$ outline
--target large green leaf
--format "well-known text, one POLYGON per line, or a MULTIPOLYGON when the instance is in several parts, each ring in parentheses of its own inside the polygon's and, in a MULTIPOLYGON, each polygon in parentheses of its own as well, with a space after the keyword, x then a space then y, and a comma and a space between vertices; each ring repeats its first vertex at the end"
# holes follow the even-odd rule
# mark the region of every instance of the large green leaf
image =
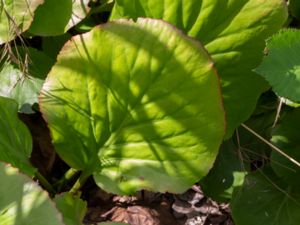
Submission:
POLYGON ((0 96, 8 97, 14 99, 18 102, 19 106, 19 111, 26 113, 33 113, 31 107, 33 104, 38 102, 38 96, 43 83, 45 78, 50 70, 52 65, 54 64, 54 60, 47 56, 42 52, 36 50, 32 48, 27 48, 25 49, 14 49, 14 52, 16 52, 16 56, 20 58, 16 60, 21 63, 17 66, 16 63, 9 62, 5 62, 0 68, 0 96))
POLYGON ((224 114, 220 92, 219 81, 210 58, 200 44, 188 38, 176 29, 165 22, 149 19, 140 19, 135 23, 124 19, 95 28, 90 32, 76 38, 66 44, 58 57, 57 63, 52 69, 43 87, 40 99, 41 111, 48 122, 56 149, 62 158, 71 166, 89 173, 93 172, 97 183, 106 190, 115 193, 130 193, 138 189, 145 188, 153 190, 179 192, 184 190, 205 175, 211 167, 216 156, 224 133, 224 114))
MULTIPOLYGON (((288 113, 282 119, 281 123, 274 131, 271 139, 273 143, 288 155, 294 159, 300 162, 300 148, 299 144, 300 136, 299 132, 300 126, 300 108, 298 108, 288 113)), ((300 168, 285 157, 280 154, 276 152, 272 152, 271 159, 271 164, 275 172, 283 179, 290 184, 299 187, 300 185, 300 168)))
POLYGON ((206 196, 208 196, 219 202, 226 202, 231 199, 234 188, 243 184, 244 178, 246 174, 249 169, 249 163, 246 161, 241 161, 243 160, 239 155, 238 151, 242 151, 233 143, 232 139, 223 143, 213 168, 205 178, 200 181, 201 188, 206 196))
POLYGON ((24 175, 20 174, 17 170, 7 165, 0 163, 0 178, 1 182, 0 189, 0 217, 1 225, 63 225, 61 216, 55 207, 55 205, 50 199, 47 193, 41 189, 38 185, 29 178, 24 175))
POLYGON ((300 102, 300 91, 299 87, 300 83, 300 31, 294 30, 285 30, 280 33, 274 36, 267 42, 268 54, 265 58, 263 63, 255 70, 260 74, 269 82, 275 92, 280 96, 285 97, 293 101, 300 102))
POLYGON ((227 137, 230 137, 236 127, 250 116, 255 106, 258 97, 266 88, 266 82, 251 71, 259 64, 263 55, 264 44, 264 40, 279 29, 286 19, 287 16, 285 4, 283 0, 214 0, 117 0, 110 19, 147 17, 162 19, 171 23, 181 29, 187 34, 198 39, 203 43, 215 62, 222 81, 222 90, 227 118, 227 137))
POLYGON ((58 209, 59 209, 63 216, 63 219, 66 225, 81 225, 87 210, 87 203, 79 198, 69 193, 65 193, 60 195, 56 196, 54 200, 58 209))
POLYGON ((38 5, 44 1, 42 0, 1 0, 0 3, 0 45, 13 39, 18 35, 20 35, 23 31, 27 30, 31 23, 33 19, 33 14, 38 5))
POLYGON ((18 108, 18 104, 13 100, 2 97, 0 97, 0 156, 0 160, 11 164, 31 176, 34 174, 35 170, 30 164, 29 159, 32 149, 32 141, 31 136, 26 126, 18 119, 17 114, 18 108))
POLYGON ((299 188, 294 189, 283 183, 276 176, 273 171, 266 169, 246 176, 243 186, 235 190, 233 196, 231 203, 232 215, 236 225, 299 225, 300 217, 300 195, 299 188))
POLYGON ((45 0, 44 4, 40 5, 37 10, 33 21, 30 27, 29 31, 34 34, 44 36, 50 36, 59 35, 65 33, 68 29, 72 27, 85 18, 89 10, 88 4, 90 0, 45 0))

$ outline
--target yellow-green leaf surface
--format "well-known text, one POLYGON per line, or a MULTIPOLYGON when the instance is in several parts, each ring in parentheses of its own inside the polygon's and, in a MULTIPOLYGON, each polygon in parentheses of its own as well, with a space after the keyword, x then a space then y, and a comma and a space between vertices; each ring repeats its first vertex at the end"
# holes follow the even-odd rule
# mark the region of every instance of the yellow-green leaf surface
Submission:
POLYGON ((47 193, 40 188, 37 183, 36 183, 26 176, 21 174, 15 169, 7 165, 0 163, 0 178, 1 182, 0 189, 0 221, 1 225, 64 225, 60 214, 56 208, 54 203, 50 199, 47 193))
POLYGON ((0 3, 0 45, 13 39, 18 35, 19 35, 24 31, 28 29, 33 19, 35 10, 39 4, 43 3, 43 0, 1 0, 0 3))
POLYGON ((40 5, 37 10, 33 21, 29 31, 34 34, 44 36, 50 36, 59 35, 64 33, 70 28, 74 26, 78 23, 85 18, 89 11, 89 7, 88 6, 89 0, 45 0, 44 4, 40 5))
POLYGON ((159 20, 139 19, 136 23, 132 21, 120 20, 95 28, 91 32, 76 37, 65 45, 58 58, 57 63, 52 69, 43 87, 40 99, 41 110, 49 125, 55 146, 60 156, 71 166, 89 173, 93 173, 97 183, 106 190, 115 193, 130 193, 142 188, 160 191, 181 192, 207 174, 213 163, 224 135, 225 125, 219 81, 211 60, 201 45, 187 37, 171 25, 159 20))
POLYGON ((218 72, 221 77, 224 102, 228 123, 226 136, 229 137, 237 126, 248 118, 254 109, 257 100, 259 96, 266 88, 266 82, 252 71, 258 65, 262 58, 264 46, 264 40, 269 36, 277 31, 285 21, 287 16, 285 2, 281 0, 183 0, 117 0, 110 19, 148 17, 162 19, 171 23, 181 29, 190 36, 198 39, 203 43, 215 62, 218 72))
POLYGON ((34 174, 35 170, 30 163, 29 158, 31 154, 32 148, 32 139, 29 131, 25 125, 19 120, 17 115, 18 109, 18 104, 14 100, 2 97, 0 97, 0 160, 11 164, 27 174, 31 176, 34 174))

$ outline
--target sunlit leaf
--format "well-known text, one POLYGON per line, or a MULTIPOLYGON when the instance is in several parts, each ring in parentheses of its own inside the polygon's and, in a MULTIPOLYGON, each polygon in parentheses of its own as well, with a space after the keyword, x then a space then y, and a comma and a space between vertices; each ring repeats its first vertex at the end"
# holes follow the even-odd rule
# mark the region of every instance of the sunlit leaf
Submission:
POLYGON ((33 19, 34 12, 36 8, 37 8, 39 4, 43 3, 43 0, 1 0, 0 3, 0 44, 11 41, 13 39, 24 31, 28 29, 33 19))
POLYGON ((45 78, 50 70, 52 65, 54 64, 54 60, 50 58, 43 53, 32 48, 28 48, 24 49, 14 49, 15 54, 17 58, 18 64, 11 62, 5 62, 0 68, 0 96, 2 96, 14 99, 18 102, 19 106, 19 111, 26 113, 33 113, 31 107, 33 104, 38 102, 38 96, 43 83, 45 78))
POLYGON ((294 30, 285 30, 272 37, 267 43, 268 55, 264 59, 263 63, 255 70, 264 77, 270 84, 275 92, 280 96, 285 97, 291 100, 296 102, 300 102, 300 56, 299 52, 300 50, 300 31, 294 30))
POLYGON ((222 82, 222 90, 227 118, 227 137, 230 137, 236 127, 250 116, 254 109, 257 100, 259 96, 267 87, 266 82, 252 71, 261 61, 266 38, 277 31, 285 21, 287 16, 286 7, 284 1, 280 0, 211 0, 117 0, 110 19, 148 17, 162 19, 171 23, 182 30, 191 37, 195 37, 203 43, 210 54, 214 61, 222 82))
POLYGON ((50 199, 47 193, 40 188, 37 183, 33 182, 31 179, 26 176, 21 174, 15 169, 7 165, 0 163, 0 177, 1 181, 0 190, 0 217, 1 225, 64 225, 62 222, 62 218, 60 214, 55 207, 55 205, 50 199))
POLYGON ((159 191, 182 192, 208 173, 215 159, 224 133, 224 114, 219 87, 219 81, 209 57, 200 44, 188 38, 169 24, 158 20, 140 19, 136 22, 122 20, 94 28, 91 32, 76 37, 65 45, 58 58, 57 64, 53 67, 44 85, 40 99, 41 110, 49 125, 57 152, 72 167, 94 174, 97 184, 109 192, 120 193, 130 193, 143 188, 159 191))

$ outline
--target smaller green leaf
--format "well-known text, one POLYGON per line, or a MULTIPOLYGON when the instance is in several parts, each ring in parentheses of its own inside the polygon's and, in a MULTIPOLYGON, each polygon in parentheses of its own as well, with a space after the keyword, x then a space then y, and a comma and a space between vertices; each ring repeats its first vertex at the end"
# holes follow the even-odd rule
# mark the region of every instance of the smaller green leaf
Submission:
MULTIPOLYGON (((271 141, 278 147, 288 155, 294 159, 300 162, 300 147, 299 145, 300 135, 299 131, 300 127, 300 108, 299 108, 287 113, 282 119, 282 121, 278 127, 277 127, 273 133, 271 141)), ((275 172, 283 179, 290 184, 299 187, 300 185, 300 168, 288 159, 277 152, 273 151, 271 157, 271 165, 275 172)))
POLYGON ((34 78, 45 79, 48 73, 51 69, 55 61, 44 53, 44 51, 40 51, 34 48, 30 47, 19 47, 17 48, 13 48, 14 56, 19 58, 13 63, 15 64, 19 63, 17 64, 23 63, 25 68, 20 68, 22 71, 23 69, 25 74, 34 78))
POLYGON ((289 29, 290 30, 285 30, 274 36, 267 42, 268 55, 264 59, 262 63, 255 71, 264 77, 270 84, 275 92, 280 96, 285 97, 293 101, 298 102, 300 101, 300 88, 299 90, 300 82, 300 31, 289 29))
POLYGON ((33 19, 33 13, 38 6, 44 1, 40 0, 30 0, 32 1, 24 0, 1 0, 0 3, 0 44, 13 40, 15 37, 19 35, 24 31, 28 29, 33 19))
POLYGON ((60 214, 57 210, 54 203, 50 199, 47 193, 41 189, 38 185, 25 175, 19 174, 17 170, 7 165, 0 163, 0 178, 1 182, 0 189, 0 217, 1 225, 64 225, 60 214))
POLYGON ((0 97, 0 156, 0 160, 9 163, 18 168, 23 172, 31 176, 35 173, 35 168, 30 164, 29 158, 31 154, 32 148, 32 139, 30 133, 27 128, 17 117, 18 105, 15 101, 4 97, 0 97))
POLYGON ((245 162, 241 161, 238 155, 238 149, 232 141, 233 140, 229 140, 223 143, 219 152, 219 154, 212 169, 206 177, 200 181, 201 187, 205 194, 210 197, 217 201, 222 202, 226 202, 230 200, 232 196, 233 189, 238 186, 242 186, 246 172, 249 168, 249 164, 245 162))
POLYGON ((44 4, 40 5, 36 11, 34 19, 29 30, 33 34, 44 36, 52 36, 59 35, 65 33, 68 29, 72 27, 85 18, 89 10, 88 6, 89 0, 66 0, 62 1, 52 0, 45 0, 44 4))
POLYGON ((63 219, 66 225, 82 225, 82 222, 87 210, 87 203, 79 198, 72 195, 73 194, 68 193, 64 193, 64 194, 56 196, 54 200, 56 204, 58 209, 59 209, 63 216, 63 219))
POLYGON ((231 203, 232 214, 235 225, 299 225, 300 217, 300 194, 299 189, 293 189, 286 184, 281 182, 279 178, 274 173, 269 167, 261 171, 260 170, 246 176, 243 186, 235 189, 231 203))
POLYGON ((1 66, 0 71, 0 96, 2 96, 14 99, 18 102, 19 106, 19 111, 25 113, 33 113, 31 107, 33 104, 38 102, 38 96, 43 83, 46 76, 54 63, 54 60, 44 54, 44 53, 32 48, 23 49, 19 48, 13 50, 18 58, 17 60, 20 65, 16 65, 16 63, 6 62, 1 66))

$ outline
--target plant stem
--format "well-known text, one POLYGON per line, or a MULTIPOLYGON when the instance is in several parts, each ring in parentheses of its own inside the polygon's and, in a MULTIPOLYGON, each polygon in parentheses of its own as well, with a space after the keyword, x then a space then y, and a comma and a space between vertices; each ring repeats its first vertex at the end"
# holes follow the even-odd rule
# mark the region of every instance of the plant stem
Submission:
POLYGON ((74 195, 76 195, 80 189, 85 183, 90 176, 92 174, 89 172, 83 171, 82 173, 71 189, 69 192, 74 195))
POLYGON ((75 175, 77 175, 79 171, 73 168, 70 168, 63 176, 61 179, 54 184, 55 189, 59 192, 63 189, 63 187, 73 179, 75 175))
POLYGON ((281 110, 282 108, 283 101, 284 101, 282 97, 279 98, 279 103, 277 108, 276 113, 275 119, 273 123, 272 127, 273 129, 276 125, 279 119, 281 110))
POLYGON ((52 186, 44 176, 37 171, 35 174, 35 176, 40 184, 48 191, 50 195, 54 195, 55 193, 55 191, 52 186))

